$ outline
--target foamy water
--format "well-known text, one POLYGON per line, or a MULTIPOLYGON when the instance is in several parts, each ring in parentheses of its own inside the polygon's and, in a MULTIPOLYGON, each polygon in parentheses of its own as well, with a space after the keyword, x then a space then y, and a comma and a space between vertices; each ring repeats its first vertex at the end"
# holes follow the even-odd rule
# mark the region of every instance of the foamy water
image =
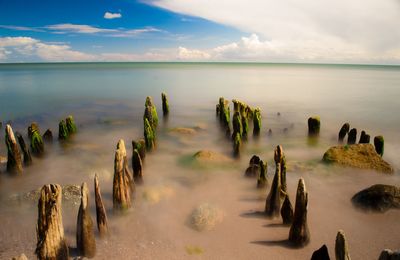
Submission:
MULTIPOLYGON (((48 127, 57 135, 58 121, 70 114, 74 115, 79 131, 67 147, 60 146, 57 141, 46 147, 46 157, 42 159, 34 158, 34 165, 25 169, 22 176, 10 178, 2 167, 0 178, 0 218, 2 225, 0 232, 0 258, 5 259, 23 253, 34 259, 37 213, 36 204, 16 205, 7 202, 7 198, 13 194, 30 191, 48 183, 71 184, 80 185, 84 180, 89 184, 91 217, 95 220, 93 176, 98 173, 112 236, 106 240, 97 239, 98 250, 96 259, 182 259, 191 257, 205 259, 309 259, 313 251, 326 244, 333 258, 335 235, 340 228, 346 232, 352 259, 377 259, 383 248, 400 249, 400 210, 390 210, 382 214, 361 212, 352 206, 350 199, 358 191, 377 183, 399 185, 399 115, 400 104, 396 99, 399 95, 400 74, 397 68, 371 67, 275 65, 123 64, 60 65, 17 65, 0 68, 0 98, 2 122, 11 120, 14 130, 26 134, 27 126, 33 121, 39 122, 42 134, 48 127), (261 192, 256 189, 256 180, 242 178, 250 157, 256 153, 269 164, 268 179, 271 184, 274 171, 273 150, 278 143, 283 146, 289 166, 287 177, 289 195, 294 206, 297 181, 303 176, 309 193, 308 222, 311 235, 311 242, 302 249, 288 248, 284 242, 288 237, 289 227, 282 226, 279 218, 271 220, 248 213, 263 210, 268 189, 261 192), (144 186, 137 186, 133 208, 122 217, 112 213, 112 185, 114 154, 117 141, 122 138, 126 143, 128 155, 132 153, 131 140, 143 137, 142 118, 146 95, 153 96, 160 117, 157 150, 146 157, 144 169, 144 186), (184 163, 185 158, 204 148, 231 156, 231 145, 220 131, 215 114, 215 105, 221 95, 229 99, 237 98, 254 107, 261 107, 263 122, 262 136, 258 141, 251 138, 245 145, 241 159, 226 167, 195 167, 184 163), (319 162, 323 154, 331 145, 335 145, 339 128, 346 120, 360 131, 365 130, 372 136, 384 134, 386 142, 384 159, 393 164, 396 170, 395 175, 384 175, 374 172, 326 167, 319 162), (190 227, 188 219, 193 209, 203 203, 209 203, 221 209, 225 218, 213 230, 199 232, 190 227), (321 135, 316 146, 308 146, 306 119, 313 114, 321 115, 321 135), (161 91, 168 93, 171 109, 168 121, 161 120, 161 91), (171 134, 170 128, 201 126, 202 130, 193 135, 171 134), (199 254, 191 255, 191 248, 201 249, 199 254), (267 134, 269 127, 273 132, 272 137, 267 134)), ((64 205, 63 218, 66 236, 71 247, 75 247, 75 232, 78 207, 64 205)), ((7 156, 3 138, 0 155, 7 156)))

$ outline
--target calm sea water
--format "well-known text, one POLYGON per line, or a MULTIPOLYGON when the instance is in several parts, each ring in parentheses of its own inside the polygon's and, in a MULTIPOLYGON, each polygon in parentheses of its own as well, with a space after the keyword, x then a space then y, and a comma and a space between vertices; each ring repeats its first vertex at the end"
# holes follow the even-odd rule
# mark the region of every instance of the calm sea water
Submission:
MULTIPOLYGON (((14 195, 37 189, 46 183, 72 184, 79 185, 84 181, 88 183, 91 192, 90 211, 95 221, 95 210, 92 184, 94 173, 98 173, 112 236, 107 240, 99 240, 96 232, 97 252, 96 259, 186 259, 191 253, 188 248, 200 248, 199 259, 310 259, 312 252, 326 243, 333 258, 336 232, 342 228, 347 234, 352 259, 377 259, 382 248, 400 249, 400 210, 391 210, 383 214, 369 214, 356 210, 349 200, 357 192, 376 183, 400 184, 400 67, 376 66, 270 64, 147 63, 62 63, 58 64, 0 64, 0 120, 4 123, 10 121, 14 130, 22 133, 27 143, 26 129, 32 121, 38 122, 42 133, 49 127, 57 137, 59 120, 72 113, 78 126, 78 132, 65 147, 56 142, 45 146, 46 154, 44 158, 33 158, 33 165, 25 168, 21 176, 10 176, 5 173, 5 164, 0 165, 0 259, 8 259, 24 252, 30 260, 35 258, 37 209, 34 203, 21 204, 10 202, 14 195), (268 180, 271 184, 274 170, 273 150, 279 143, 283 146, 288 164, 288 192, 293 205, 298 179, 304 177, 309 194, 308 219, 311 235, 311 243, 302 249, 290 249, 281 244, 288 236, 288 227, 281 226, 281 219, 250 218, 244 216, 247 212, 263 210, 269 188, 261 191, 255 188, 255 180, 243 178, 243 174, 252 155, 257 154, 269 164, 268 180), (160 117, 158 132, 157 150, 147 155, 144 167, 144 185, 137 186, 133 209, 123 216, 114 215, 112 209, 112 184, 115 146, 119 139, 125 139, 128 157, 133 152, 129 141, 143 137, 142 118, 146 96, 152 96, 160 117), (215 115, 215 105, 221 95, 230 100, 236 98, 262 110, 262 132, 259 139, 250 138, 244 145, 241 158, 222 168, 199 168, 184 163, 197 151, 207 149, 231 157, 232 145, 220 131, 215 115), (323 153, 331 146, 337 144, 337 133, 344 122, 372 136, 383 135, 386 141, 384 158, 396 168, 396 174, 385 175, 374 172, 328 167, 320 163, 323 153), (187 223, 192 210, 203 203, 210 203, 219 207, 224 214, 223 221, 210 231, 200 232, 193 230, 187 223), (317 144, 310 147, 307 137, 307 118, 313 115, 321 116, 321 135, 317 144), (161 117, 161 92, 168 93, 171 112, 167 121, 161 117), (199 131, 192 135, 170 132, 174 127, 198 127, 199 131), (267 135, 270 128, 273 134, 267 135)), ((75 244, 75 232, 78 207, 63 205, 63 220, 67 242, 73 248, 75 244)), ((4 135, 0 135, 0 156, 6 156, 4 135)))

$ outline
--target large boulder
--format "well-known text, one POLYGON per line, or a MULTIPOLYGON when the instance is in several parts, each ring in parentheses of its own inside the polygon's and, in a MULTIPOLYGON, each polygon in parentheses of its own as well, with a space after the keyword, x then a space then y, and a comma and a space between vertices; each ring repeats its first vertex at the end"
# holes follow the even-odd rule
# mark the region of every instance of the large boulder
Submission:
POLYGON ((392 186, 393 185, 376 184, 355 194, 352 199, 353 204, 358 207, 363 209, 381 212, 385 212, 391 208, 400 208, 400 187, 392 186))
POLYGON ((336 146, 332 147, 327 150, 323 156, 323 161, 327 163, 337 164, 337 165, 362 169, 369 169, 384 173, 394 173, 393 167, 389 163, 382 159, 376 151, 372 144, 353 144, 355 145, 336 146))

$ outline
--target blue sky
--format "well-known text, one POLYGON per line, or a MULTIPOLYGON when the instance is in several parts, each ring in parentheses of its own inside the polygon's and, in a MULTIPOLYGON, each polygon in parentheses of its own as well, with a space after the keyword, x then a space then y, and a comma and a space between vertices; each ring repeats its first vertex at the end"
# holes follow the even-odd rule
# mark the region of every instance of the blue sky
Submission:
POLYGON ((237 61, 368 63, 400 64, 400 31, 397 26, 400 19, 400 3, 396 0, 388 0, 384 2, 377 0, 323 0, 319 1, 307 0, 287 0, 283 1, 271 0, 216 0, 212 1, 196 0, 87 0, 83 1, 73 0, 0 0, 0 62, 63 61, 237 61))

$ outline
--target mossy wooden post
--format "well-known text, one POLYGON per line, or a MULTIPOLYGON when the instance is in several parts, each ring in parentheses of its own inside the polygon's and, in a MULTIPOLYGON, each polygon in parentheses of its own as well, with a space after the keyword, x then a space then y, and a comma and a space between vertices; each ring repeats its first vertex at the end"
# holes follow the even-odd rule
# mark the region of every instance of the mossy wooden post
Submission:
POLYGON ((143 184, 142 165, 142 161, 139 153, 137 149, 133 149, 132 161, 133 175, 133 176, 135 183, 142 184, 143 184))
MULTIPOLYGON (((31 140, 31 145, 30 143, 31 150, 34 155, 41 156, 44 154, 44 143, 41 135, 40 134, 38 126, 34 127, 32 125, 31 130, 30 138, 31 140)), ((29 130, 28 131, 29 133, 29 130)))
POLYGON ((382 136, 376 136, 374 139, 374 144, 376 152, 381 156, 383 156, 384 152, 384 137, 382 136))
POLYGON ((287 191, 286 176, 286 169, 287 171, 286 163, 286 159, 284 154, 283 149, 281 145, 278 145, 275 150, 274 153, 274 158, 276 166, 278 164, 280 165, 281 183, 281 189, 284 193, 285 192, 287 191))
POLYGON ((32 122, 30 126, 28 126, 28 136, 30 140, 32 136, 32 135, 34 131, 39 131, 39 128, 37 123, 36 122, 32 122))
POLYGON ((66 124, 64 120, 61 120, 59 123, 59 130, 58 139, 61 140, 67 140, 69 135, 68 130, 66 124))
POLYGON ((356 143, 357 135, 357 130, 358 129, 354 128, 350 130, 348 134, 348 139, 347 144, 352 145, 350 144, 354 144, 356 143))
POLYGON ((359 143, 363 144, 361 143, 369 144, 370 142, 370 135, 366 134, 367 133, 363 130, 361 133, 359 141, 359 143))
POLYGON ((7 172, 11 173, 15 173, 19 174, 23 172, 22 160, 20 151, 19 151, 17 143, 12 129, 10 125, 8 124, 7 123, 5 130, 5 141, 7 149, 7 172))
POLYGON ((345 123, 341 128, 338 135, 338 141, 339 143, 343 143, 343 141, 345 137, 348 133, 350 129, 350 125, 349 123, 345 123))
POLYGON ((132 146, 133 150, 136 149, 139 153, 141 159, 143 164, 146 154, 146 143, 144 139, 139 139, 138 141, 132 140, 132 146))
POLYGON ((144 134, 145 142, 147 150, 148 151, 152 151, 155 147, 155 135, 152 127, 148 119, 146 117, 144 120, 144 134))
POLYGON ((267 187, 268 183, 266 176, 267 176, 267 161, 264 165, 264 163, 261 159, 259 162, 260 170, 260 175, 258 176, 257 183, 257 188, 262 189, 267 187))
POLYGON ((239 158, 240 156, 241 144, 242 146, 241 142, 241 138, 239 133, 236 133, 236 135, 233 142, 233 154, 235 158, 239 158))
POLYGON ((262 127, 261 122, 261 113, 259 108, 257 108, 254 110, 253 117, 253 135, 257 137, 258 136, 260 135, 261 127, 262 127))
POLYGON ((308 195, 306 188, 305 183, 303 178, 301 178, 298 184, 296 196, 295 209, 293 221, 289 233, 289 240, 294 246, 298 247, 302 247, 309 243, 310 239, 310 235, 307 222, 307 217, 308 195))
POLYGON ((26 145, 22 135, 21 134, 17 132, 16 134, 18 141, 19 144, 22 152, 23 153, 24 163, 25 166, 28 166, 32 164, 32 159, 31 154, 29 150, 26 145))
POLYGON ((286 193, 284 201, 282 205, 281 211, 281 215, 283 222, 284 225, 288 225, 292 224, 294 216, 293 212, 293 208, 289 198, 288 194, 286 193))
POLYGON ((169 104, 167 96, 165 93, 163 93, 161 94, 162 100, 162 104, 163 114, 164 116, 168 116, 169 112, 169 104))
POLYGON ((96 251, 96 244, 94 235, 94 231, 93 222, 90 214, 90 210, 88 209, 89 199, 89 191, 86 183, 84 182, 81 186, 81 202, 78 213, 77 224, 77 228, 76 239, 78 254, 85 257, 90 258, 94 258, 96 251))
POLYGON ((335 246, 335 254, 336 260, 351 260, 348 250, 349 250, 348 247, 347 241, 344 233, 343 230, 339 230, 336 237, 335 246))
POLYGON ((49 129, 47 129, 43 135, 43 140, 48 143, 52 143, 53 141, 53 135, 51 130, 49 129))
POLYGON ((73 134, 77 132, 77 128, 72 115, 69 115, 66 119, 66 124, 67 130, 69 135, 73 134))
POLYGON ((105 237, 107 236, 109 232, 108 227, 108 221, 105 208, 102 199, 101 192, 98 179, 98 175, 96 174, 95 173, 94 182, 95 194, 96 214, 97 226, 99 231, 100 237, 105 237))
POLYGON ((248 119, 246 114, 242 114, 241 118, 242 120, 242 130, 243 130, 242 134, 242 138, 243 140, 247 140, 249 130, 249 126, 248 119))
POLYGON ((144 117, 148 119, 150 124, 152 126, 154 133, 158 125, 158 116, 155 105, 154 105, 151 97, 149 95, 146 99, 145 106, 145 113, 144 117))
POLYGON ((36 231, 37 231, 37 244, 35 252, 39 260, 67 260, 69 255, 68 248, 64 236, 64 231, 62 217, 62 189, 60 185, 56 184, 43 185, 40 193, 40 197, 38 203, 38 219, 36 231))
POLYGON ((308 120, 308 134, 310 137, 314 137, 319 135, 320 131, 320 117, 318 116, 313 116, 315 117, 310 117, 308 120))
POLYGON ((131 208, 131 195, 133 191, 134 185, 133 181, 130 175, 126 158, 126 151, 123 139, 120 139, 117 145, 117 149, 115 153, 114 169, 113 190, 113 206, 115 210, 125 210, 131 208))
POLYGON ((281 168, 279 163, 276 164, 276 169, 271 188, 266 200, 265 208, 265 212, 268 217, 275 217, 279 215, 280 214, 281 200, 281 174, 280 172, 281 168))
POLYGON ((220 122, 223 122, 223 118, 225 110, 225 99, 222 97, 220 97, 219 100, 219 106, 218 104, 219 110, 220 122))
POLYGON ((232 136, 232 140, 234 140, 235 139, 237 134, 239 134, 240 137, 242 137, 243 130, 241 117, 240 112, 235 112, 232 119, 233 132, 232 136))

